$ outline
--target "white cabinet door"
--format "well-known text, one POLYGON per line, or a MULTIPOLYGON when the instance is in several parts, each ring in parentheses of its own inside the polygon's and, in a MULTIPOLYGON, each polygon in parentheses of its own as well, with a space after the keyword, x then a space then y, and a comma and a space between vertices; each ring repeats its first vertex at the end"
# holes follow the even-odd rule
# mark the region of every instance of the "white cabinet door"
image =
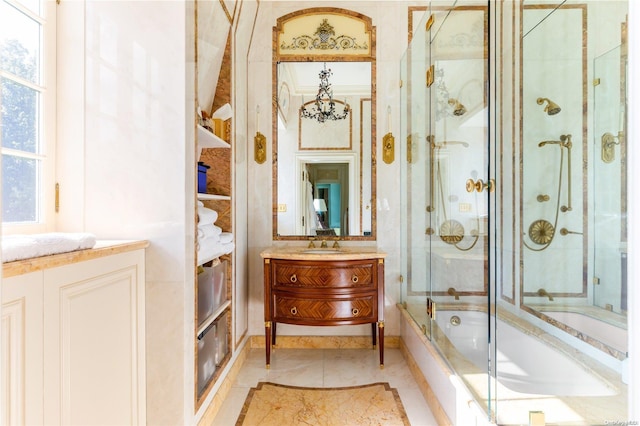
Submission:
POLYGON ((42 358, 43 348, 42 271, 2 279, 2 294, 1 351, 3 384, 1 388, 2 416, 0 420, 3 425, 43 424, 43 381, 42 358))
POLYGON ((144 249, 50 269, 44 271, 44 414, 48 424, 94 424, 129 425, 146 423, 145 392, 144 249))

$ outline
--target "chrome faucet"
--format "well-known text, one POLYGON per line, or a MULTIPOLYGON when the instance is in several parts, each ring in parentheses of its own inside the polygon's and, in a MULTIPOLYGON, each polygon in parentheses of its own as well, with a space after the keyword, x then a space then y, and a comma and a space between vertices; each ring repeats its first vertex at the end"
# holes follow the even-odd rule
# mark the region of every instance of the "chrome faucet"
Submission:
POLYGON ((457 292, 455 288, 452 287, 448 289, 447 293, 450 295, 455 297, 455 300, 459 300, 460 296, 458 292, 457 292))
POLYGON ((539 296, 548 297, 549 301, 553 301, 554 300, 553 297, 544 289, 542 288, 538 290, 537 293, 539 296))

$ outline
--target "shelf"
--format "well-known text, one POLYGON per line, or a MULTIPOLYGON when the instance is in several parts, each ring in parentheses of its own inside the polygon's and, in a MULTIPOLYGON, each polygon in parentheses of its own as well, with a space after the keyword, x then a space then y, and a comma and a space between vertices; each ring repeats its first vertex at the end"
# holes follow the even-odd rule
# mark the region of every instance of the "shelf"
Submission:
POLYGON ((197 265, 200 266, 221 256, 231 253, 235 247, 235 243, 228 243, 228 244, 216 246, 211 250, 207 252, 203 252, 199 251, 196 253, 197 261, 197 265))
POLYGON ((206 148, 231 148, 230 144, 225 141, 200 125, 197 125, 197 140, 199 149, 206 148))
POLYGON ((200 200, 231 200, 231 196, 213 194, 199 193, 197 195, 197 199, 200 200))
POLYGON ((218 309, 198 326, 196 336, 198 336, 204 332, 210 324, 220 317, 231 305, 231 300, 227 300, 226 302, 221 305, 218 309))

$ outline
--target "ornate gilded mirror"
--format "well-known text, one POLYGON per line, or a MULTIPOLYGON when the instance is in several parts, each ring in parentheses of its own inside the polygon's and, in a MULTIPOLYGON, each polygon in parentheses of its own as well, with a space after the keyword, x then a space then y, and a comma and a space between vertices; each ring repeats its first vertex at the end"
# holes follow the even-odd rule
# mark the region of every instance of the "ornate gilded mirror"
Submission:
POLYGON ((273 240, 299 240, 313 238, 349 240, 376 240, 376 151, 375 28, 368 17, 348 10, 335 8, 313 8, 297 11, 279 18, 273 30, 273 94, 274 104, 272 121, 273 135, 273 240))

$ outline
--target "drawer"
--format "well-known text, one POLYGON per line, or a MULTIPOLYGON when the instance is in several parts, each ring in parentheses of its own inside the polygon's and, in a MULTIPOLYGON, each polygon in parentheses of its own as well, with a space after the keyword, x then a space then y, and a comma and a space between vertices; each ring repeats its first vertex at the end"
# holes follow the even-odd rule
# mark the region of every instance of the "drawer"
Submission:
POLYGON ((274 297, 275 322, 296 322, 321 325, 324 320, 333 324, 342 323, 354 323, 375 322, 377 318, 376 300, 377 296, 375 293, 355 296, 349 296, 329 298, 314 298, 306 297, 302 298, 284 293, 275 292, 274 297))
POLYGON ((376 287, 375 262, 371 260, 364 261, 334 262, 311 263, 278 261, 273 263, 273 288, 316 288, 321 289, 325 288, 374 290, 376 287))

